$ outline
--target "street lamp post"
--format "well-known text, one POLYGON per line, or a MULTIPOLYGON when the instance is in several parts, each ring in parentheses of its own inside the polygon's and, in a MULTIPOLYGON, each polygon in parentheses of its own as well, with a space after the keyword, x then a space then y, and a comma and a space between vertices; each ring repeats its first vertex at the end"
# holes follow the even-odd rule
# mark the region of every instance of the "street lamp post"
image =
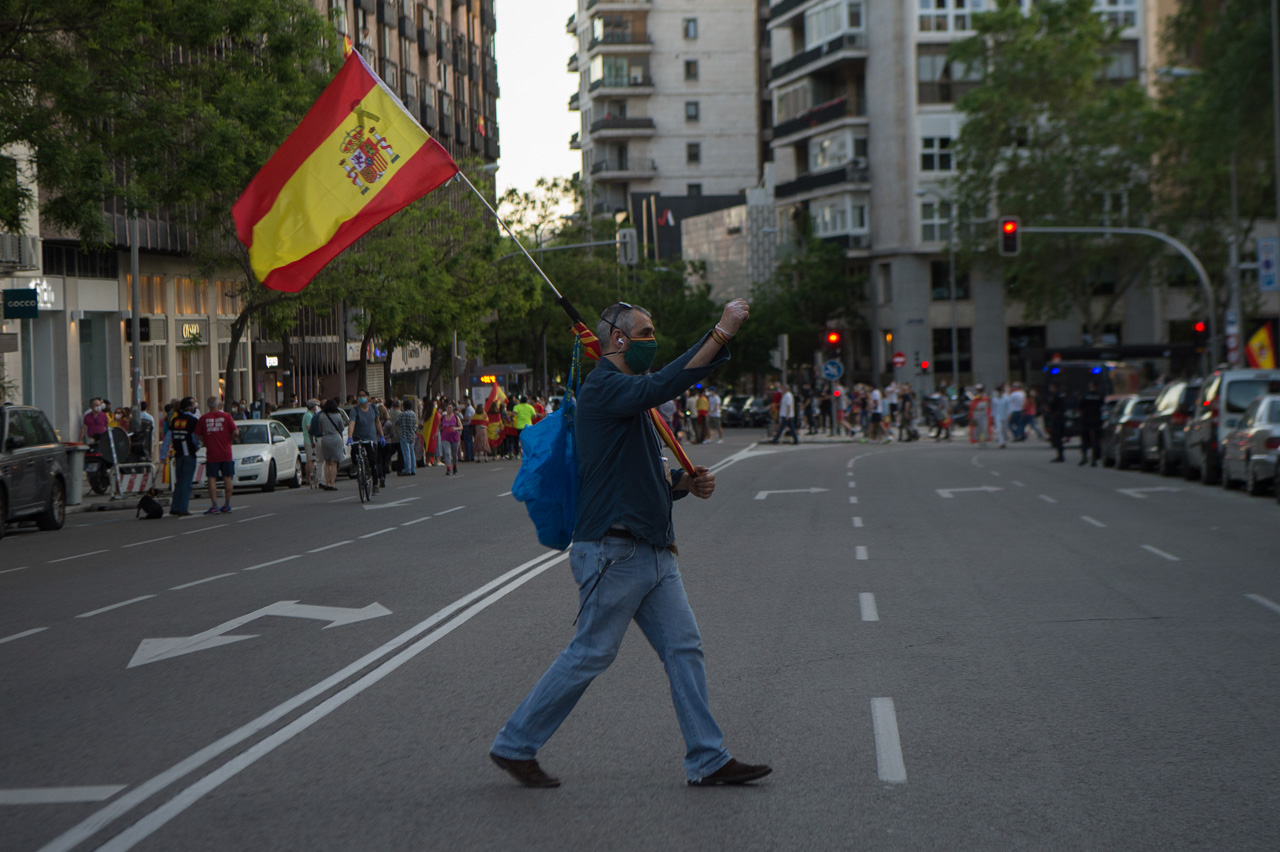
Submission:
POLYGON ((958 343, 955 268, 955 233, 956 223, 954 203, 933 190, 917 190, 917 196, 922 197, 930 195, 940 202, 948 204, 948 278, 950 307, 951 383, 952 390, 958 389, 958 343))

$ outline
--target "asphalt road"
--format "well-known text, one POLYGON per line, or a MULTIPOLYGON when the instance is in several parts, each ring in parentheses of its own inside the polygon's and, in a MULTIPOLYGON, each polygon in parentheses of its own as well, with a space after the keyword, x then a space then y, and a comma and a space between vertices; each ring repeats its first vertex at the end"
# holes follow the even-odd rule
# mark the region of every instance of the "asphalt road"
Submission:
POLYGON ((496 730, 571 636, 577 599, 564 558, 537 545, 523 508, 509 497, 516 464, 467 465, 456 480, 433 468, 389 483, 375 505, 360 507, 352 489, 237 495, 234 515, 148 522, 76 515, 60 534, 13 530, 0 544, 0 850, 843 849, 1280 849, 1280 506, 1268 501, 1142 473, 1052 464, 1041 443, 982 450, 963 444, 753 446, 755 430, 691 451, 696 462, 717 465, 719 489, 712 499, 676 505, 681 570, 704 636, 712 706, 736 758, 774 765, 774 775, 745 789, 688 789, 683 780, 681 740, 661 666, 637 629, 539 758, 564 787, 525 791, 492 766, 485 755, 496 730))

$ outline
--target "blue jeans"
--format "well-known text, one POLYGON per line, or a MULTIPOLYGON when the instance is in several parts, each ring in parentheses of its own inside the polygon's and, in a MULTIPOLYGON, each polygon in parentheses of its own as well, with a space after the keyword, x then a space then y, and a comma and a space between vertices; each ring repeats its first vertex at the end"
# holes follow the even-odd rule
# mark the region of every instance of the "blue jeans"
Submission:
POLYGON ((773 443, 778 443, 784 430, 788 430, 793 441, 798 443, 798 437, 795 424, 795 418, 780 418, 778 428, 772 440, 773 443))
POLYGON ((574 542, 570 562, 582 609, 575 636, 500 730, 490 750, 499 756, 515 760, 532 760, 576 705, 590 683, 614 661, 629 623, 634 619, 666 668, 675 710, 687 749, 684 764, 688 780, 699 780, 724 766, 731 758, 723 743, 723 735, 710 712, 700 635, 673 555, 669 550, 626 539, 609 537, 598 541, 574 542))
POLYGON ((416 433, 409 436, 402 436, 399 441, 400 455, 402 467, 401 473, 412 474, 416 472, 416 454, 414 445, 415 443, 416 433))
POLYGON ((170 511, 176 513, 189 511, 189 500, 193 486, 193 481, 198 459, 194 456, 176 456, 173 461, 173 496, 170 511))

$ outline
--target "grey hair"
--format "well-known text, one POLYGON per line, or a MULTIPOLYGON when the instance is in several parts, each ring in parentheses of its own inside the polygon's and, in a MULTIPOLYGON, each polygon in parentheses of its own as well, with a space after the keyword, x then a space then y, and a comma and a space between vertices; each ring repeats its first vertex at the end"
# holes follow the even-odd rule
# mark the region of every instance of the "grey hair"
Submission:
POLYGON ((634 326, 635 314, 639 313, 647 317, 652 317, 646 310, 637 306, 633 307, 621 307, 618 303, 614 303, 603 312, 596 328, 596 336, 601 345, 602 349, 609 338, 611 330, 615 326, 629 336, 634 326), (613 317, 617 311, 617 318, 613 317))

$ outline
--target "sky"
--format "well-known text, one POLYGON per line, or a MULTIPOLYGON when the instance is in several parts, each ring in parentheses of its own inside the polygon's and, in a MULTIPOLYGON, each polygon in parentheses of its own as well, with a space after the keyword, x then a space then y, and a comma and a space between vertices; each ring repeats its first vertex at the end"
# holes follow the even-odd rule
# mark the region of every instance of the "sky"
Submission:
POLYGON ((569 57, 574 51, 573 39, 564 31, 567 18, 576 12, 577 0, 495 0, 496 46, 500 95, 497 105, 501 152, 497 181, 500 193, 511 187, 530 192, 540 177, 569 177, 582 166, 580 152, 568 148, 570 136, 579 130, 579 114, 568 111, 568 99, 577 88, 577 77, 565 71, 569 57))

